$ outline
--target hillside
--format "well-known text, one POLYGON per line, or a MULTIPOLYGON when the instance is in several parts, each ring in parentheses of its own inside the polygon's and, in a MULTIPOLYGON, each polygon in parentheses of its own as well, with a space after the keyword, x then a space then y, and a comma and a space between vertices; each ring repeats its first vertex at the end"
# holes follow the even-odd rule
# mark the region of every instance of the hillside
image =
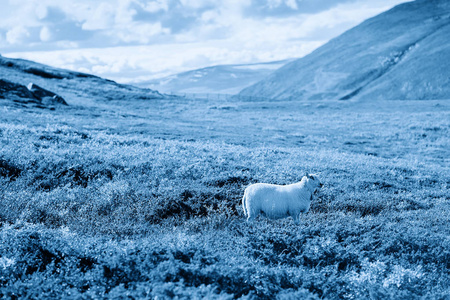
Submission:
POLYGON ((310 54, 281 68, 263 80, 243 90, 240 94, 244 96, 254 96, 278 99, 339 99, 343 100, 354 99, 450 99, 450 2, 443 0, 419 0, 399 5, 388 11, 366 21, 327 43, 310 54))
POLYGON ((132 99, 152 99, 164 97, 159 93, 149 89, 141 89, 133 86, 120 84, 113 81, 88 74, 55 68, 30 61, 19 59, 13 59, 0 56, 0 100, 7 101, 11 100, 21 104, 30 104, 41 106, 46 99, 43 101, 36 96, 39 92, 32 93, 25 87, 29 86, 34 88, 38 87, 45 90, 48 95, 54 95, 67 100, 67 104, 78 104, 87 102, 132 99))
POLYGON ((193 70, 141 83, 137 86, 151 88, 163 92, 168 93, 172 92, 177 93, 205 93, 228 94, 235 94, 239 92, 244 88, 249 86, 261 80, 266 77, 277 69, 292 61, 292 60, 286 60, 263 63, 255 64, 221 65, 214 66, 193 70))
POLYGON ((90 107, 69 104, 67 108, 53 110, 4 106, 0 104, 0 299, 206 299, 447 299, 450 292, 450 201, 449 192, 450 172, 449 156, 450 102, 444 100, 355 102, 322 101, 314 104, 295 101, 246 101, 235 97, 229 101, 180 98, 145 101, 121 101, 97 102, 90 107), (289 184, 298 181, 306 172, 319 173, 324 186, 297 225, 292 219, 268 220, 262 216, 253 222, 246 221, 241 204, 244 188, 251 183, 289 184))

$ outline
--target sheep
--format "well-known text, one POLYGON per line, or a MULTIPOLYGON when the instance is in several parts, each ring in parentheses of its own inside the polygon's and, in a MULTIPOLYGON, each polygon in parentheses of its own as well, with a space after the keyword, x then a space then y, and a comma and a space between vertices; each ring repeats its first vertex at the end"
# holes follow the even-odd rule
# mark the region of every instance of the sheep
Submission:
POLYGON ((253 221, 262 211, 269 219, 276 219, 285 218, 289 216, 293 217, 296 224, 300 222, 300 213, 309 211, 310 204, 313 199, 313 195, 317 189, 323 186, 315 173, 311 175, 306 174, 300 182, 288 185, 279 185, 263 183, 252 184, 245 189, 242 204, 244 213, 247 217, 247 221, 253 221))

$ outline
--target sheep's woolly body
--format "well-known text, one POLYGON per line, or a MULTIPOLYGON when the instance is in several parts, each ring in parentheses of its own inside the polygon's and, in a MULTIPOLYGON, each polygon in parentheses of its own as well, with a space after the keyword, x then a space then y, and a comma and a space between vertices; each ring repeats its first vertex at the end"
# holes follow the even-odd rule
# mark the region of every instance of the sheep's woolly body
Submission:
POLYGON ((314 191, 318 188, 320 184, 319 180, 311 175, 303 177, 301 181, 297 183, 288 185, 278 185, 262 183, 252 184, 245 189, 244 196, 242 202, 244 212, 248 220, 254 220, 262 211, 268 218, 277 219, 292 216, 297 223, 299 221, 300 213, 308 211, 313 197, 314 191))

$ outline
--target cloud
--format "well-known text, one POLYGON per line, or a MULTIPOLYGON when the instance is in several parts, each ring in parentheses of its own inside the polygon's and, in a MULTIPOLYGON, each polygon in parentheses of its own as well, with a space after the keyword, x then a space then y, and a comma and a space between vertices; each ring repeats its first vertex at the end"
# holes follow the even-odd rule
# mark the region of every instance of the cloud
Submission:
POLYGON ((303 56, 333 37, 366 19, 403 1, 401 0, 223 0, 79 0, 75 1, 61 0, 8 0, 0 12, 0 53, 31 59, 56 66, 86 71, 115 79, 127 77, 133 78, 173 73, 210 64, 241 63, 275 60, 303 56))
MULTIPOLYGON (((41 0, 9 0, 0 14, 0 29, 8 32, 6 39, 12 49, 18 50, 17 45, 23 45, 23 51, 46 48, 50 49, 59 45, 61 41, 76 40, 79 47, 103 47, 133 45, 144 45, 160 43, 170 43, 178 41, 200 42, 206 39, 228 39, 234 37, 252 37, 245 31, 253 30, 256 36, 260 35, 258 31, 269 30, 275 37, 265 35, 265 37, 279 41, 281 36, 288 39, 299 38, 299 34, 294 34, 295 28, 305 22, 309 22, 308 32, 313 32, 310 27, 324 28, 322 21, 327 23, 330 29, 333 25, 327 20, 307 21, 309 17, 326 12, 340 6, 347 4, 352 12, 361 5, 369 6, 376 9, 394 3, 398 3, 402 0, 382 0, 374 2, 367 0, 227 0, 220 1, 210 0, 83 0, 74 1, 41 0), (33 30, 38 31, 39 40, 31 42, 33 30), (283 20, 284 26, 273 19, 283 20)), ((344 21, 334 18, 335 23, 355 23, 354 20, 361 20, 360 16, 347 14, 348 19, 344 21)), ((239 44, 244 42, 238 39, 239 44)))
POLYGON ((116 35, 121 41, 126 43, 137 42, 141 44, 145 44, 149 43, 154 36, 165 34, 169 34, 170 30, 162 27, 161 23, 157 22, 158 23, 145 23, 131 24, 121 29, 116 31, 112 31, 111 34, 116 35))
POLYGON ((41 41, 46 42, 47 42, 51 41, 52 37, 52 33, 48 26, 43 26, 40 32, 40 37, 41 41))
POLYGON ((38 5, 35 9, 35 13, 38 19, 44 23, 51 24, 56 24, 64 22, 71 17, 67 15, 68 14, 58 7, 54 6, 44 6, 41 4, 42 5, 38 5))
POLYGON ((169 6, 168 1, 160 0, 156 0, 158 1, 152 1, 147 3, 143 3, 143 9, 151 13, 155 13, 160 11, 164 11, 167 12, 169 8, 169 6))
MULTIPOLYGON (((213 0, 180 0, 181 5, 186 8, 201 9, 207 7, 211 7, 209 8, 215 7, 217 6, 217 2, 213 0)), ((223 1, 226 2, 226 1, 227 0, 223 1)))
POLYGON ((30 33, 27 29, 26 27, 20 26, 15 26, 6 33, 6 41, 12 45, 21 44, 25 41, 30 37, 30 33))
POLYGON ((286 3, 286 5, 292 9, 297 10, 298 10, 298 5, 296 1, 297 0, 287 0, 286 3))
POLYGON ((268 17, 274 17, 285 18, 283 17, 303 14, 314 14, 331 8, 340 4, 350 2, 355 0, 342 0, 338 1, 332 0, 251 0, 251 4, 245 11, 246 16, 255 18, 268 17))
POLYGON ((100 34, 109 37, 111 44, 146 44, 158 41, 156 37, 170 34, 170 29, 163 26, 162 23, 154 18, 143 18, 142 15, 149 16, 157 12, 164 11, 169 7, 165 1, 156 1, 148 3, 142 3, 138 1, 128 0, 121 0, 116 3, 108 2, 103 2, 93 9, 92 13, 85 21, 82 26, 83 30, 96 31, 100 34), (135 16, 140 13, 140 17, 135 16))
POLYGON ((88 16, 82 26, 82 29, 87 30, 99 30, 111 28, 114 24, 114 21, 116 9, 112 4, 102 2, 98 7, 94 8, 92 13, 88 16))

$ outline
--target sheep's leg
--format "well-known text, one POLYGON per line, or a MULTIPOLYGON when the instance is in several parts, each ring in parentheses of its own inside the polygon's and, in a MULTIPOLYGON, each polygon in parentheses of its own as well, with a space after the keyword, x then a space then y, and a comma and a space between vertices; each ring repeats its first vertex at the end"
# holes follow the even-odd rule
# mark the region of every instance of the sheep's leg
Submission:
POLYGON ((256 217, 254 214, 248 213, 247 221, 249 222, 254 220, 256 217))
POLYGON ((244 215, 250 216, 249 215, 249 214, 246 208, 246 198, 247 196, 245 192, 244 191, 244 195, 242 201, 242 205, 244 213, 244 215))
POLYGON ((295 224, 298 225, 300 224, 300 212, 298 213, 297 214, 293 216, 295 224))
POLYGON ((251 221, 255 220, 258 215, 259 215, 259 211, 255 210, 254 207, 247 207, 247 221, 251 221))

